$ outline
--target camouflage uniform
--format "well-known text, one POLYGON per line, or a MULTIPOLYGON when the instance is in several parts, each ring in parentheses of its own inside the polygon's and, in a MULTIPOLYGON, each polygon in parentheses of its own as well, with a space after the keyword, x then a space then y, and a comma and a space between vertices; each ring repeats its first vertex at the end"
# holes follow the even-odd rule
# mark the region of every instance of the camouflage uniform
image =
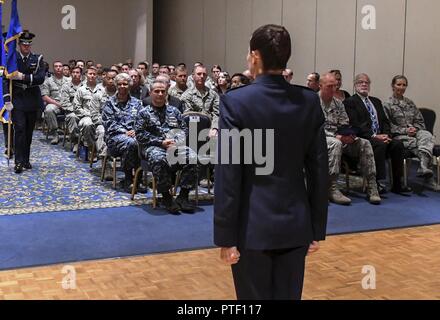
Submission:
POLYGON ((326 119, 325 126, 325 130, 327 138, 329 165, 329 171, 330 175, 337 175, 340 173, 342 153, 350 157, 359 159, 358 164, 363 175, 368 178, 375 177, 376 173, 373 149, 370 142, 366 139, 358 138, 352 145, 343 145, 341 141, 336 138, 338 129, 349 124, 349 118, 341 101, 335 98, 334 97, 329 106, 326 106, 321 98, 321 105, 326 119))
POLYGON ((182 90, 177 87, 177 85, 172 87, 171 87, 168 92, 168 95, 176 98, 181 100, 181 98, 184 92, 186 92, 186 90, 182 90))
POLYGON ((186 124, 183 120, 180 112, 174 107, 168 105, 162 108, 156 108, 152 106, 147 106, 140 111, 135 127, 137 141, 143 146, 143 156, 147 161, 149 167, 157 181, 158 193, 167 193, 173 185, 172 177, 172 173, 181 170, 181 174, 180 187, 189 190, 194 189, 197 182, 197 165, 192 163, 197 163, 197 157, 196 153, 185 145, 186 138, 188 131, 186 124), (162 146, 162 142, 166 139, 175 139, 179 156, 184 157, 185 163, 181 163, 170 165, 167 156, 167 151, 162 146))
POLYGON ((73 103, 75 95, 78 89, 82 84, 82 83, 76 86, 70 81, 62 85, 61 92, 61 104, 66 114, 66 121, 69 133, 70 133, 77 138, 79 133, 78 128, 79 117, 75 114, 74 109, 73 103))
POLYGON ((102 124, 101 114, 102 108, 102 101, 105 100, 106 93, 104 87, 98 85, 93 89, 86 84, 78 88, 78 89, 73 101, 74 111, 79 119, 79 127, 84 141, 89 147, 96 143, 98 153, 102 153, 105 147, 104 136, 105 130, 102 124))
POLYGON ((402 141, 406 149, 408 149, 411 153, 420 158, 425 154, 431 160, 434 144, 434 136, 428 131, 426 129, 423 117, 421 113, 416 106, 413 101, 405 97, 401 101, 391 96, 384 106, 391 124, 391 133, 394 138, 402 141), (408 127, 413 127, 418 130, 415 137, 408 136, 407 131, 408 127))
MULTIPOLYGON (((208 76, 206 81, 205 82, 205 86, 210 89, 213 90, 217 89, 216 88, 216 86, 214 80, 208 76)), ((192 89, 195 88, 195 84, 194 79, 192 74, 188 76, 187 81, 187 85, 188 89, 192 89)))
POLYGON ((124 172, 128 175, 131 175, 132 170, 138 168, 140 164, 140 161, 138 153, 138 145, 136 139, 128 136, 126 133, 133 130, 138 113, 142 107, 142 102, 131 96, 127 103, 119 103, 116 96, 112 96, 105 104, 102 115, 102 119, 105 130, 105 141, 109 151, 112 156, 122 156, 124 172))
MULTIPOLYGON (((47 96, 57 101, 57 102, 61 102, 61 88, 66 82, 65 78, 58 79, 54 76, 46 78, 44 82, 40 87, 41 91, 41 96, 47 96)), ((55 105, 51 104, 47 104, 45 108, 44 114, 44 118, 48 126, 48 130, 51 131, 58 129, 57 116, 63 112, 63 109, 55 105)))
POLYGON ((189 89, 182 95, 181 99, 185 106, 185 112, 192 111, 197 112, 201 112, 210 116, 212 120, 212 128, 218 129, 219 107, 219 96, 216 92, 205 87, 206 92, 202 93, 195 87, 189 89))

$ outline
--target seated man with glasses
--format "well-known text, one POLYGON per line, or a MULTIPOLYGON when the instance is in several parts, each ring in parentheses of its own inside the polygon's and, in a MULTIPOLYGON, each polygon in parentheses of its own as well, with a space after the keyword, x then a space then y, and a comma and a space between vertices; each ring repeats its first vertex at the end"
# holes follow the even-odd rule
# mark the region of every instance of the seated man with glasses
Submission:
MULTIPOLYGON (((389 120, 387 118, 381 101, 377 98, 369 96, 371 82, 368 75, 363 73, 355 76, 354 85, 356 94, 343 101, 346 111, 349 117, 350 125, 359 129, 358 136, 365 139, 369 140, 373 149, 376 168, 376 177, 377 181, 386 179, 386 159, 391 157, 393 183, 391 191, 399 194, 412 191, 407 187, 402 187, 401 181, 403 174, 404 146, 402 142, 391 138, 391 132, 389 120)), ((385 193, 386 189, 378 181, 378 188, 380 193, 385 193)))

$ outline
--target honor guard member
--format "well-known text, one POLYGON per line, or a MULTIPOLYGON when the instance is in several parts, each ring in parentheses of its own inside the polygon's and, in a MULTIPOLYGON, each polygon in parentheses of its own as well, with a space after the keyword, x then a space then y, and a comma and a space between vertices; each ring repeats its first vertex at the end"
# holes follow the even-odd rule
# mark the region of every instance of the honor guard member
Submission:
POLYGON ((12 117, 15 131, 15 166, 14 171, 18 174, 22 173, 24 169, 32 169, 30 162, 30 149, 32 141, 33 131, 38 114, 44 106, 39 85, 43 84, 45 77, 44 61, 42 55, 32 53, 31 50, 32 41, 35 35, 29 31, 25 30, 21 35, 19 39, 19 48, 17 56, 17 63, 18 71, 11 79, 13 83, 12 102, 7 81, 4 81, 5 103, 13 103, 12 117))

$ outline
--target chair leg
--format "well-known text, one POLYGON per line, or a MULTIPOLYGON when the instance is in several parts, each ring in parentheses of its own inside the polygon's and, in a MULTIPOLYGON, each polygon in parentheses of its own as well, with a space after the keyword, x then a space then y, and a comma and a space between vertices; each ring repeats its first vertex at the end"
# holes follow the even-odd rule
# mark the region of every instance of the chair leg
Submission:
POLYGON ((153 175, 152 179, 153 195, 153 209, 156 209, 157 205, 157 186, 155 177, 153 175))
POLYGON ((79 159, 79 152, 82 145, 82 136, 80 132, 78 140, 78 146, 76 154, 76 158, 79 159))
POLYGON ((440 156, 438 157, 436 157, 437 167, 437 185, 440 186, 440 156))
POLYGON ((64 121, 64 128, 63 126, 64 131, 63 142, 63 148, 65 148, 67 135, 68 135, 68 132, 66 123, 64 121))
POLYGON ((176 174, 176 178, 175 183, 173 190, 173 196, 176 196, 177 192, 177 186, 178 186, 180 182, 180 177, 181 173, 179 170, 176 174))
POLYGON ((117 158, 113 158, 112 167, 112 171, 113 185, 113 189, 116 189, 117 180, 116 177, 117 161, 117 158))
POLYGON ((404 187, 408 187, 408 172, 407 174, 408 166, 408 160, 406 159, 404 159, 403 163, 404 169, 403 167, 404 183, 404 187))
POLYGON ((103 158, 102 163, 101 178, 101 182, 103 182, 105 177, 105 172, 107 164, 107 155, 103 158))
POLYGON ((211 178, 210 169, 208 165, 207 169, 207 173, 208 189, 208 193, 210 196, 211 192, 211 180, 210 182, 211 178))
POLYGON ((133 201, 137 192, 137 184, 139 177, 139 176, 142 171, 142 167, 140 167, 136 170, 135 175, 133 180, 133 184, 131 200, 133 201))
POLYGON ((93 168, 93 162, 95 157, 96 149, 95 144, 93 144, 91 152, 91 155, 89 163, 90 164, 90 168, 93 168))
POLYGON ((199 198, 199 186, 198 182, 199 180, 199 176, 197 172, 197 183, 195 189, 195 198, 196 206, 198 206, 199 198))
POLYGON ((350 183, 349 178, 350 180, 349 173, 349 165, 345 162, 344 161, 345 172, 346 188, 346 193, 349 193, 350 187, 350 183))
MULTIPOLYGON (((46 130, 47 128, 46 133, 46 140, 50 139, 49 138, 49 128, 48 126, 47 126, 46 130)), ((46 123, 45 119, 44 122, 46 123)))

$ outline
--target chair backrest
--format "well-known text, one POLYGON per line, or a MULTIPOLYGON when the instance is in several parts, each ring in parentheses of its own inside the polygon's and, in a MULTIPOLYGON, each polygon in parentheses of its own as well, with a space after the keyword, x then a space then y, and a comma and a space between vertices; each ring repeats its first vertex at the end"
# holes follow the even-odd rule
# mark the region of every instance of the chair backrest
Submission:
POLYGON ((426 128, 432 135, 436 119, 436 115, 435 111, 432 110, 427 108, 421 108, 419 109, 423 117, 425 122, 426 128))
POLYGON ((190 129, 187 139, 187 145, 189 145, 190 139, 196 139, 192 141, 198 141, 197 146, 197 150, 195 150, 197 153, 201 146, 205 144, 209 140, 207 135, 205 140, 199 141, 198 140, 199 135, 202 130, 210 129, 211 127, 212 121, 210 116, 206 114, 198 112, 187 112, 183 114, 183 119, 188 127, 189 128, 195 125, 196 127, 197 137, 189 137, 192 133, 190 129))

